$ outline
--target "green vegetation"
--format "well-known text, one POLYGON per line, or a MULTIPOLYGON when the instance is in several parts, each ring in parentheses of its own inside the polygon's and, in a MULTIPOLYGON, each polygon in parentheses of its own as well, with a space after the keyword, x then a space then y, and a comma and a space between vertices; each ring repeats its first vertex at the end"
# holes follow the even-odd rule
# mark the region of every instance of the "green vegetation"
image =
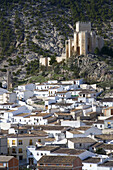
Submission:
POLYGON ((35 74, 36 75, 39 71, 39 60, 34 60, 30 62, 26 65, 26 66, 27 75, 34 75, 35 74))
POLYGON ((0 49, 1 47, 0 53, 0 57, 1 59, 5 56, 3 55, 8 56, 12 54, 10 53, 12 53, 14 49, 13 42, 14 35, 10 25, 11 24, 9 20, 5 18, 6 14, 5 12, 1 11, 0 12, 0 49))
POLYGON ((8 58, 7 61, 9 62, 9 66, 18 65, 22 65, 22 60, 21 62, 22 58, 23 57, 16 56, 16 59, 8 58))
POLYGON ((48 79, 44 76, 40 75, 38 76, 32 76, 30 80, 28 81, 31 83, 36 82, 40 82, 41 83, 46 81, 50 79, 48 77, 48 79))
POLYGON ((39 102, 35 102, 35 104, 40 105, 44 105, 46 103, 43 101, 37 101, 39 102))
POLYGON ((101 54, 104 55, 102 54, 113 57, 113 49, 106 46, 104 46, 101 50, 101 54))
MULTIPOLYGON (((60 8, 63 7, 61 8, 65 7, 70 9, 72 14, 72 17, 74 21, 74 23, 79 20, 86 21, 92 21, 94 24, 96 21, 96 24, 99 23, 101 26, 101 22, 107 22, 105 21, 109 19, 113 20, 113 14, 112 10, 113 4, 112 0, 111 1, 107 0, 87 0, 89 1, 84 0, 78 1, 80 0, 73 1, 75 0, 65 0, 67 1, 59 0, 48 0, 49 3, 50 1, 52 5, 55 5, 60 8)), ((99 25, 96 25, 98 27, 99 30, 99 25)), ((109 27, 110 29, 110 24, 109 27)))
POLYGON ((57 61, 56 60, 56 56, 51 56, 50 65, 52 65, 56 63, 57 61))

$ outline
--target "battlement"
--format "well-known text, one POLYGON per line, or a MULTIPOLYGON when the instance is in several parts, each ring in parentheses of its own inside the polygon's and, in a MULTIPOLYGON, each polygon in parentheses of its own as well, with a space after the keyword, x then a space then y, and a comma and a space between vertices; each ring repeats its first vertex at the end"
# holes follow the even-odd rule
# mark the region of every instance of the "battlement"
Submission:
POLYGON ((91 22, 82 22, 78 21, 77 23, 76 21, 76 32, 85 31, 89 31, 90 33, 91 29, 91 22))

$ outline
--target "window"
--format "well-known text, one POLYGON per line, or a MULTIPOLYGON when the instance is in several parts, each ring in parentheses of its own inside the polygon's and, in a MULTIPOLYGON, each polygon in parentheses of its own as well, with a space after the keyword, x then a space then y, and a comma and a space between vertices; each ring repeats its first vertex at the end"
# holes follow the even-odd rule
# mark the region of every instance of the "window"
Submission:
POLYGON ((39 153, 36 154, 39 155, 39 153))
POLYGON ((99 126, 102 128, 102 125, 99 126))
POLYGON ((97 127, 97 125, 94 126, 97 127))
POLYGON ((3 163, 3 166, 6 167, 8 165, 5 163, 3 163))
POLYGON ((29 140, 29 145, 33 145, 32 139, 29 140))
POLYGON ((20 141, 19 139, 18 144, 21 145, 23 144, 21 139, 20 141))
POLYGON ((23 156, 19 156, 19 160, 23 160, 23 156))
POLYGON ((79 145, 80 146, 82 146, 81 142, 79 145))
POLYGON ((12 153, 16 153, 16 148, 12 148, 12 153))
POLYGON ((12 140, 12 145, 15 145, 15 140, 12 140))
POLYGON ((91 163, 90 166, 91 167, 92 167, 91 163))
POLYGON ((19 148, 18 152, 21 153, 22 153, 22 148, 19 148))
POLYGON ((43 154, 44 153, 41 153, 41 157, 43 154))
POLYGON ((41 139, 38 139, 38 142, 41 142, 41 139))

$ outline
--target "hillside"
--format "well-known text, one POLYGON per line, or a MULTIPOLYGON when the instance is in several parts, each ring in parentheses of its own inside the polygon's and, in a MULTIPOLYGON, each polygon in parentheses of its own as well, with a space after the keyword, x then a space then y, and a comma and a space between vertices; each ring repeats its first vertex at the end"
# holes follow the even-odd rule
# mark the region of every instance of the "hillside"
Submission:
MULTIPOLYGON (((75 28, 75 24, 77 20, 84 21, 91 21, 93 29, 100 35, 102 35, 105 39, 105 46, 113 47, 113 0, 80 0, 82 1, 76 0, 77 1, 71 0, 26 0, 25 2, 21 0, 2 0, 0 3, 0 60, 1 64, 0 73, 0 81, 6 78, 5 74, 9 66, 12 70, 13 78, 14 82, 17 82, 17 80, 30 79, 34 76, 39 76, 39 80, 43 80, 44 76, 48 78, 57 76, 57 71, 50 75, 51 68, 45 69, 47 68, 41 67, 39 69, 39 62, 38 60, 40 56, 60 56, 65 50, 65 40, 73 36, 73 32, 75 28)), ((71 77, 84 76, 97 72, 93 70, 90 72, 87 67, 81 71, 78 76, 77 68, 79 71, 79 66, 75 67, 76 71, 71 70, 68 65, 64 67, 64 72, 72 72, 71 77)), ((110 70, 112 70, 112 64, 108 61, 112 61, 112 57, 106 56, 102 62, 106 65, 106 74, 109 74, 110 70), (107 64, 105 63, 107 60, 107 64)), ((101 57, 97 57, 99 62, 100 59, 103 60, 102 55, 101 57)), ((83 61, 81 64, 81 70, 82 68, 83 61)), ((95 77, 96 73, 91 76, 95 77)), ((109 77, 112 77, 111 72, 109 77)), ((54 67, 60 67, 58 64, 57 66, 54 67)), ((101 71, 99 76, 101 77, 101 71)), ((61 75, 61 77, 67 75, 61 75)), ((96 78, 100 80, 101 78, 96 78)))

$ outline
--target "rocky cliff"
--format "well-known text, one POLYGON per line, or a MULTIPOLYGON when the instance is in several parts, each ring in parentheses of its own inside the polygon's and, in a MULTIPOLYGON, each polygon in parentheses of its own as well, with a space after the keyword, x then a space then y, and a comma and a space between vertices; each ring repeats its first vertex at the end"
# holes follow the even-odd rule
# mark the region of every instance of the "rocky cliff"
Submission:
MULTIPOLYGON (((95 23, 92 23, 93 28, 97 33, 102 34, 107 41, 106 42, 112 44, 112 39, 113 35, 112 30, 113 26, 112 21, 112 15, 111 19, 107 19, 107 14, 102 16, 105 16, 106 23, 103 18, 103 22, 98 22, 98 16, 95 21, 90 11, 90 6, 95 9, 90 1, 85 3, 87 9, 85 9, 81 6, 82 11, 78 11, 80 3, 79 1, 73 2, 74 1, 59 2, 50 0, 34 0, 32 1, 28 0, 24 2, 20 0, 11 1, 6 0, 1 2, 0 12, 1 16, 0 29, 0 51, 1 55, 0 81, 6 78, 6 72, 8 67, 10 67, 15 81, 19 80, 28 79, 34 75, 38 76, 42 74, 46 75, 50 77, 50 73, 43 74, 43 67, 41 73, 40 71, 38 59, 43 56, 61 56, 61 54, 65 52, 65 40, 73 36, 73 33, 76 20, 90 20, 95 23), (76 18, 74 11, 76 8, 76 18), (82 17, 86 15, 86 18, 82 17), (82 14, 84 10, 84 15, 82 14)), ((79 70, 79 76, 87 76, 93 79, 100 81, 107 79, 110 75, 111 78, 110 68, 108 66, 105 61, 100 61, 93 55, 85 57, 80 56, 76 57, 77 68, 79 70)), ((102 4, 105 8, 105 12, 109 6, 109 17, 112 13, 111 12, 112 3, 102 1, 98 1, 98 6, 102 4)), ((67 74, 68 70, 71 74, 71 78, 76 76, 70 67, 70 70, 65 67, 62 72, 67 74)), ((99 8, 97 8, 98 14, 99 16, 100 14, 99 8)), ((77 75, 78 71, 77 69, 77 75)))

